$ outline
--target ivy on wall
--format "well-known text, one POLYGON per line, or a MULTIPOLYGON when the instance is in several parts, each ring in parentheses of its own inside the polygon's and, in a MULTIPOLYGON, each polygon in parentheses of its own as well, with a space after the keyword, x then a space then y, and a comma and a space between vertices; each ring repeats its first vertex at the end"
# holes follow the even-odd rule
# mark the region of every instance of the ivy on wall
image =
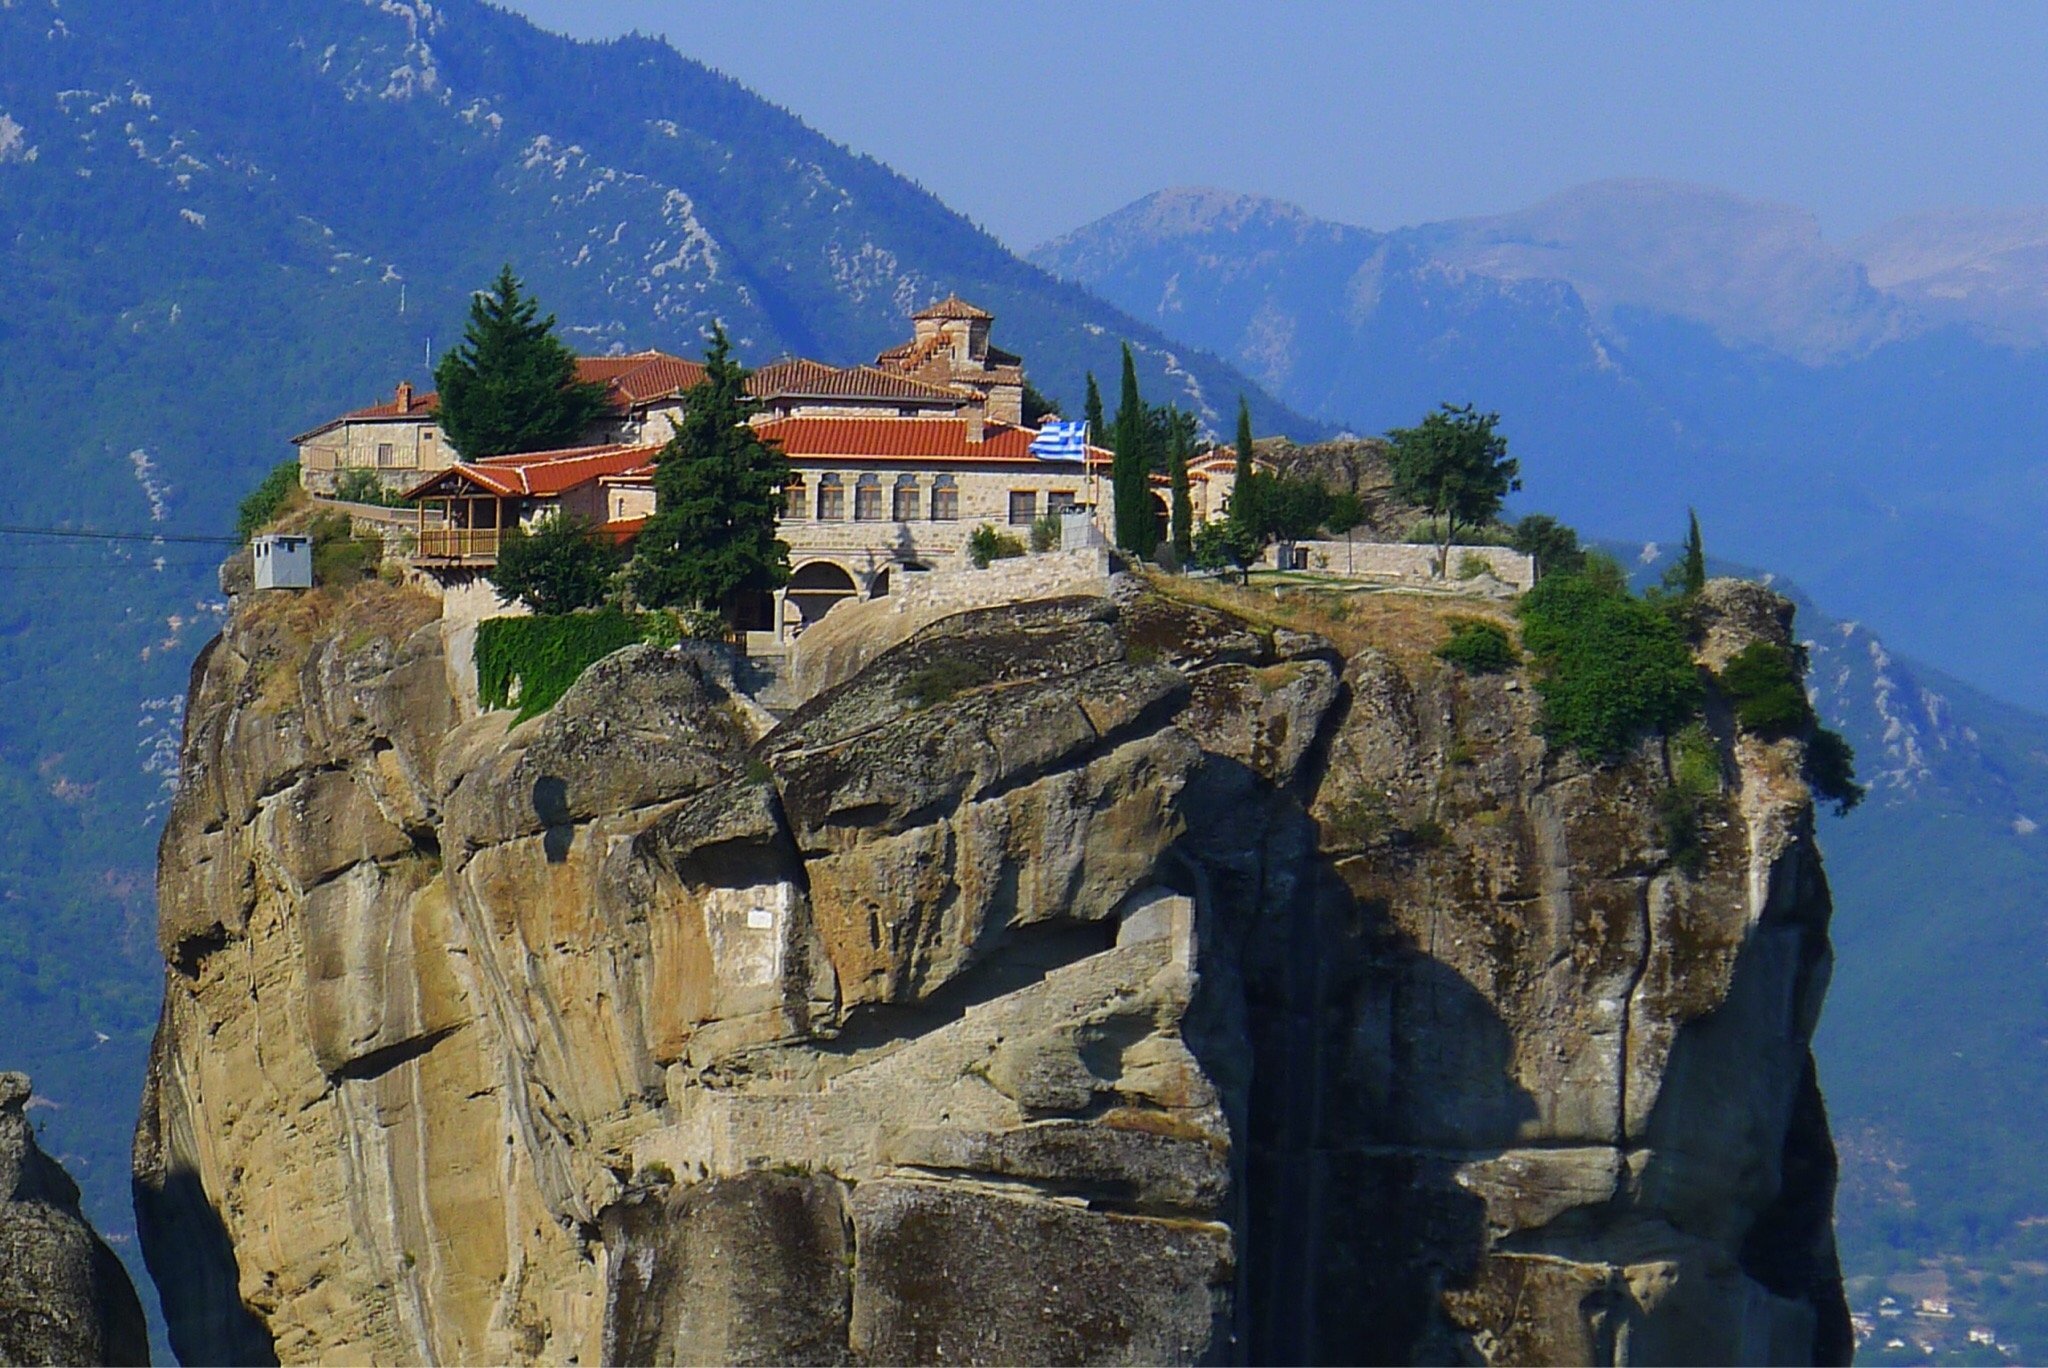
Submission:
POLYGON ((478 624, 474 652, 480 703, 489 710, 518 706, 517 721, 533 717, 553 706, 588 667, 609 654, 647 638, 653 625, 649 615, 631 614, 615 607, 593 612, 489 619, 478 624))

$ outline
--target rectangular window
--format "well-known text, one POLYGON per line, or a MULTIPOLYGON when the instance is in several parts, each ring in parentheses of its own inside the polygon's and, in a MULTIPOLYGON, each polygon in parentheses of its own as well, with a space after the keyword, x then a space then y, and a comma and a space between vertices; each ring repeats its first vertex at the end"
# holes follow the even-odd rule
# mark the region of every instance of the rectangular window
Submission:
POLYGON ((931 518, 935 521, 953 521, 959 519, 959 493, 957 487, 949 486, 935 487, 932 492, 931 501, 931 518))
POLYGON ((836 484, 820 485, 818 496, 818 518, 822 521, 834 521, 841 520, 845 517, 843 487, 836 484))
POLYGON ((1074 491, 1056 491, 1049 492, 1047 500, 1047 513, 1057 515, 1076 505, 1076 495, 1074 491))
POLYGON ((376 448, 377 464, 379 468, 389 468, 396 465, 395 448, 392 443, 379 443, 376 448))
POLYGON ((856 487, 855 496, 855 519, 859 521, 880 521, 882 517, 882 491, 879 484, 863 484, 856 487))
POLYGON ((1009 493, 1008 512, 1008 522, 1012 525, 1028 525, 1035 521, 1037 514, 1037 492, 1029 490, 1014 490, 1009 493))
POLYGON ((785 486, 785 518, 799 521, 805 517, 807 506, 807 493, 804 485, 800 480, 785 486))
POLYGON ((919 490, 915 484, 899 484, 893 489, 893 521, 904 522, 917 520, 919 514, 919 490))

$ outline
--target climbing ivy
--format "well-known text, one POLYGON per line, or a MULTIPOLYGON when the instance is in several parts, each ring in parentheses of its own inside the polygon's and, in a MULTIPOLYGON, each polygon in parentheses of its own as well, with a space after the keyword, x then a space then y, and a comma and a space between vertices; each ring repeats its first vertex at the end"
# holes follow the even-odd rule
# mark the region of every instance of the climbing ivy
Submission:
POLYGON ((652 615, 629 614, 615 607, 593 612, 488 619, 478 625, 474 649, 480 704, 490 710, 518 706, 518 721, 533 717, 553 706, 590 665, 624 647, 644 640, 657 625, 652 615))

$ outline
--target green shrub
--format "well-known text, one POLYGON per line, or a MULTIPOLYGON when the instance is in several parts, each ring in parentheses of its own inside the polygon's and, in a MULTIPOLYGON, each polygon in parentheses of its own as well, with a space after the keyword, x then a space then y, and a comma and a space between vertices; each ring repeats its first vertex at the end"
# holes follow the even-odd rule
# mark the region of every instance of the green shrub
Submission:
POLYGON ((1826 727, 1817 727, 1806 747, 1806 778, 1816 797, 1832 803, 1837 816, 1845 815, 1867 797, 1867 788, 1856 781, 1854 773, 1854 752, 1849 743, 1838 733, 1826 727))
POLYGON ((1535 557, 1539 575, 1580 573, 1585 567, 1586 555, 1573 528, 1548 515, 1531 513, 1513 525, 1512 548, 1535 557))
MULTIPOLYGON (((1461 521, 1455 529, 1459 544, 1486 546, 1511 546, 1515 535, 1511 529, 1498 524, 1488 524, 1474 527, 1461 521)), ((1411 524, 1404 539, 1410 544, 1441 545, 1443 525, 1439 518, 1425 517, 1411 524)))
POLYGON ((651 644, 665 648, 676 646, 685 641, 723 641, 728 639, 728 629, 723 615, 714 609, 687 607, 657 610, 644 615, 643 639, 651 644))
POLYGON ((1462 618, 1452 620, 1452 636, 1434 652, 1439 658, 1469 673, 1478 674, 1498 673, 1514 668, 1521 656, 1504 631, 1496 624, 1476 619, 1462 618))
POLYGON ((994 560, 1021 556, 1025 554, 1025 544, 1013 535, 1001 532, 985 522, 974 530, 967 542, 968 557, 977 569, 985 569, 994 560))
POLYGON ((1061 520, 1058 514, 1049 513, 1035 520, 1031 525, 1029 531, 1030 550, 1035 553, 1046 553, 1059 548, 1062 534, 1061 520))
POLYGON ((1700 682, 1687 643, 1676 625, 1658 609, 1589 574, 1553 576, 1539 582, 1521 601, 1524 645, 1537 664, 1537 687, 1542 699, 1542 730, 1552 745, 1572 748, 1595 762, 1617 758, 1644 735, 1669 731, 1693 718, 1700 702, 1700 682))
POLYGON ((1670 739, 1670 753, 1673 785, 1680 791, 1698 799, 1718 798, 1722 791, 1722 760, 1719 745, 1704 723, 1694 722, 1678 730, 1670 739))
POLYGON ((645 638, 650 625, 646 618, 609 607, 598 612, 487 619, 478 625, 474 650, 480 703, 490 710, 518 705, 518 721, 531 717, 551 708, 590 665, 610 654, 645 638))
POLYGON ((1814 717, 1793 652, 1778 644, 1759 640, 1751 642, 1730 659, 1719 675, 1719 683, 1731 702, 1737 724, 1746 730, 1770 737, 1794 734, 1807 726, 1814 717))
POLYGON ((991 675, 982 663, 956 658, 945 658, 928 663, 907 675, 898 686, 898 696, 919 708, 927 708, 945 702, 961 692, 988 683, 991 675))
POLYGON ((390 507, 403 506, 406 500, 390 489, 371 469, 357 467, 344 471, 336 480, 333 497, 340 501, 390 507))
POLYGON ((241 500, 237 513, 237 535, 245 542, 302 498, 298 460, 292 459, 275 466, 257 487, 241 500))
POLYGON ((1468 581, 1490 573, 1492 567, 1488 561, 1474 553, 1466 552, 1460 559, 1454 571, 1455 578, 1462 581, 1468 581))
POLYGON ((379 569, 382 556, 382 542, 375 539, 360 539, 353 536, 352 522, 346 514, 330 513, 313 518, 309 528, 312 538, 312 565, 315 584, 325 587, 342 587, 375 576, 379 569))

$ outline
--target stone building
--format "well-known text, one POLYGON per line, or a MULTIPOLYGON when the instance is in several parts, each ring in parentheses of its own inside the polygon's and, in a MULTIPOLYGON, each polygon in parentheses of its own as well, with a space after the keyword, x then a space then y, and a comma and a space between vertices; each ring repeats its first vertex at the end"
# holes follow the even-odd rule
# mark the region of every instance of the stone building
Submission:
POLYGON ((911 341, 878 355, 876 366, 936 384, 950 386, 976 395, 988 421, 1022 425, 1025 376, 1021 357, 989 345, 993 315, 951 294, 947 298, 912 315, 914 332, 911 341))

